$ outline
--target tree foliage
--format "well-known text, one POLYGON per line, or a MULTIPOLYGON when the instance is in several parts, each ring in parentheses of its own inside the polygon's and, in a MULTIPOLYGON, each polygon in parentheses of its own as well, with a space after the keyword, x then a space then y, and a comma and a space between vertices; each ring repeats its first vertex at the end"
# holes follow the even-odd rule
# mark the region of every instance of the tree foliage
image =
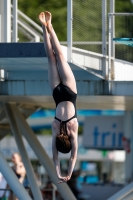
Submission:
POLYGON ((52 23, 54 27, 55 31, 56 31, 60 41, 66 41, 67 21, 67 0, 61 0, 63 1, 55 0, 19 0, 18 2, 18 6, 20 10, 26 14, 26 15, 32 19, 37 23, 40 24, 39 19, 38 21, 38 16, 40 12, 45 11, 49 11, 51 12, 53 16, 52 23))
MULTIPOLYGON (((102 15, 101 0, 96 1, 92 0, 73 0, 73 4, 75 9, 73 10, 74 14, 74 21, 75 23, 78 18, 78 22, 73 24, 73 30, 74 40, 79 41, 82 37, 82 41, 84 41, 88 40, 88 37, 93 37, 95 41, 96 40, 101 40, 101 36, 98 31, 101 31, 102 22, 101 19, 102 15), (86 29, 83 28, 86 27, 86 29)), ((38 16, 40 12, 45 11, 47 10, 51 12, 53 16, 52 22, 55 30, 56 31, 60 41, 66 41, 67 37, 67 0, 61 0, 63 1, 55 0, 19 0, 18 5, 19 9, 32 19, 39 24, 38 16)), ((130 0, 115 0, 115 8, 116 12, 133 12, 133 5, 130 0)))
POLYGON ((115 0, 115 12, 133 12, 133 4, 131 0, 125 0, 127 1, 123 0, 115 0))

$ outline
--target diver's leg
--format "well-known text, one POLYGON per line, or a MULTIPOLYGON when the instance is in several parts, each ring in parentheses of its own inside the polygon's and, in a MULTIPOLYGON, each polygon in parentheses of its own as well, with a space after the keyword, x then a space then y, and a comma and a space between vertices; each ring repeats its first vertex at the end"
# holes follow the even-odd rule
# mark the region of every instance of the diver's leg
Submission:
POLYGON ((44 46, 48 59, 48 65, 49 63, 48 72, 48 77, 51 89, 53 90, 61 81, 59 75, 57 67, 57 65, 55 57, 53 50, 52 44, 51 43, 49 34, 47 30, 47 24, 45 19, 45 15, 44 12, 41 12, 39 16, 39 19, 42 25, 43 30, 44 46))
POLYGON ((47 28, 50 35, 51 42, 54 50, 57 62, 57 67, 58 65, 59 72, 61 79, 62 82, 70 88, 71 88, 71 90, 75 92, 76 93, 77 93, 76 82, 72 71, 70 67, 64 57, 59 41, 53 28, 51 23, 51 19, 52 17, 50 12, 46 11, 45 14, 47 24, 47 28))

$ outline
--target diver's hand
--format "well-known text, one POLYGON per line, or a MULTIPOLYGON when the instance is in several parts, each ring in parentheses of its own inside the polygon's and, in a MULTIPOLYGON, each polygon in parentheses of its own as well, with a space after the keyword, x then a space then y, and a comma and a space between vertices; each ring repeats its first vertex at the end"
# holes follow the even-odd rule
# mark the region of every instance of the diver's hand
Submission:
POLYGON ((70 180, 70 176, 63 177, 59 176, 61 177, 58 177, 60 181, 59 180, 58 184, 65 182, 68 182, 66 181, 70 180))
POLYGON ((67 181, 69 181, 71 177, 72 176, 67 176, 66 179, 67 177, 67 181))
POLYGON ((59 176, 59 178, 58 176, 59 180, 58 184, 65 182, 66 182, 66 177, 59 176))

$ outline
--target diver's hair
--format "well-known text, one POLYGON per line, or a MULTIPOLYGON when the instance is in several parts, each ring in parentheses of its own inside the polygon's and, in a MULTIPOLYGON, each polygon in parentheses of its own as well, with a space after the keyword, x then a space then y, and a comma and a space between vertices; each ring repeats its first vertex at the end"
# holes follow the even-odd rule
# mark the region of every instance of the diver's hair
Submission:
POLYGON ((72 148, 70 138, 67 134, 66 132, 65 125, 62 121, 60 124, 60 133, 61 134, 57 135, 56 140, 56 147, 58 151, 65 154, 65 153, 69 153, 70 152, 72 148))

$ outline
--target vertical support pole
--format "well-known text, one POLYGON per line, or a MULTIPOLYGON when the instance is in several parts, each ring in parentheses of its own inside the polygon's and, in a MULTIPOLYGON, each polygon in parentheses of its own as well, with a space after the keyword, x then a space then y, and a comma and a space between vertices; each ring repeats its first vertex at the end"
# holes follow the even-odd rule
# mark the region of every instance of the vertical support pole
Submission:
POLYGON ((18 17, 17 13, 18 5, 18 0, 13 0, 13 42, 17 42, 18 40, 18 25, 17 21, 18 17))
POLYGON ((110 72, 111 80, 114 80, 115 79, 114 75, 115 77, 114 70, 114 66, 115 52, 115 41, 114 43, 113 39, 115 36, 115 16, 113 15, 115 12, 115 0, 110 0, 110 13, 112 13, 111 20, 111 31, 112 29, 111 34, 111 72, 110 70, 111 74, 110 72))
POLYGON ((114 80, 115 76, 114 78, 114 66, 115 50, 115 45, 113 41, 115 29, 114 30, 115 25, 114 24, 115 20, 114 22, 114 17, 113 13, 115 12, 115 0, 110 0, 110 7, 109 22, 109 34, 108 38, 109 36, 108 41, 108 78, 109 90, 109 94, 111 94, 112 87, 112 83, 111 80, 114 80))
POLYGON ((73 15, 72 8, 73 10, 72 5, 72 0, 67 0, 67 60, 68 62, 72 62, 72 19, 73 21, 72 17, 73 19, 73 15))
MULTIPOLYGON (((112 15, 111 20, 111 30, 112 28, 111 35, 111 56, 114 60, 115 56, 115 42, 114 44, 113 39, 115 36, 115 19, 114 15, 112 15)), ((115 0, 110 0, 110 13, 113 13, 111 14, 115 13, 115 0)))
POLYGON ((124 117, 124 129, 125 137, 130 140, 130 146, 131 150, 130 153, 128 153, 126 152, 125 168, 125 184, 129 184, 132 180, 133 182, 133 148, 132 150, 133 144, 133 127, 132 123, 133 125, 132 112, 130 111, 126 111, 124 117))
POLYGON ((0 170, 3 175, 5 178, 7 182, 15 194, 19 200, 32 200, 30 196, 29 196, 27 192, 22 185, 18 180, 17 176, 14 173, 12 169, 11 169, 1 153, 0 151, 0 170))
POLYGON ((23 141, 21 136, 20 131, 16 122, 15 116, 13 110, 12 105, 10 104, 5 104, 4 106, 6 113, 7 116, 13 133, 21 155, 26 169, 27 174, 31 189, 32 189, 32 194, 33 192, 34 199, 41 200, 43 200, 40 191, 36 182, 36 178, 31 164, 28 157, 23 141))
POLYGON ((2 23, 1 16, 1 12, 0 15, 0 42, 2 42, 2 36, 1 38, 2 32, 2 23))
POLYGON ((11 42, 11 0, 4 0, 4 14, 3 12, 4 18, 4 42, 11 42))
POLYGON ((4 1, 2 0, 0 2, 0 17, 1 19, 0 24, 1 22, 0 27, 0 42, 3 42, 4 40, 4 1))
POLYGON ((108 33, 108 94, 111 94, 111 58, 112 60, 111 53, 111 20, 112 16, 110 13, 108 16, 109 20, 108 18, 109 21, 108 30, 109 28, 108 33))
POLYGON ((50 177, 52 182, 55 184, 58 189, 58 190, 62 196, 64 200, 76 200, 75 196, 73 194, 70 189, 67 185, 68 184, 62 183, 64 184, 58 184, 57 182, 59 181, 56 175, 56 173, 52 162, 49 158, 44 149, 38 140, 26 121, 23 116, 20 112, 16 106, 17 105, 12 105, 12 108, 14 112, 17 123, 19 126, 20 130, 23 135, 27 140, 31 147, 33 149, 37 156, 41 164, 43 165, 50 177))
POLYGON ((106 22, 107 18, 107 4, 106 0, 102 0, 102 52, 103 56, 102 65, 102 71, 103 75, 105 78, 106 80, 108 76, 108 68, 106 66, 106 55, 107 51, 106 40, 106 28, 107 20, 106 22))
POLYGON ((111 62, 111 19, 112 15, 110 13, 108 16, 109 23, 108 28, 109 29, 108 32, 108 81, 110 81, 110 76, 111 62))

